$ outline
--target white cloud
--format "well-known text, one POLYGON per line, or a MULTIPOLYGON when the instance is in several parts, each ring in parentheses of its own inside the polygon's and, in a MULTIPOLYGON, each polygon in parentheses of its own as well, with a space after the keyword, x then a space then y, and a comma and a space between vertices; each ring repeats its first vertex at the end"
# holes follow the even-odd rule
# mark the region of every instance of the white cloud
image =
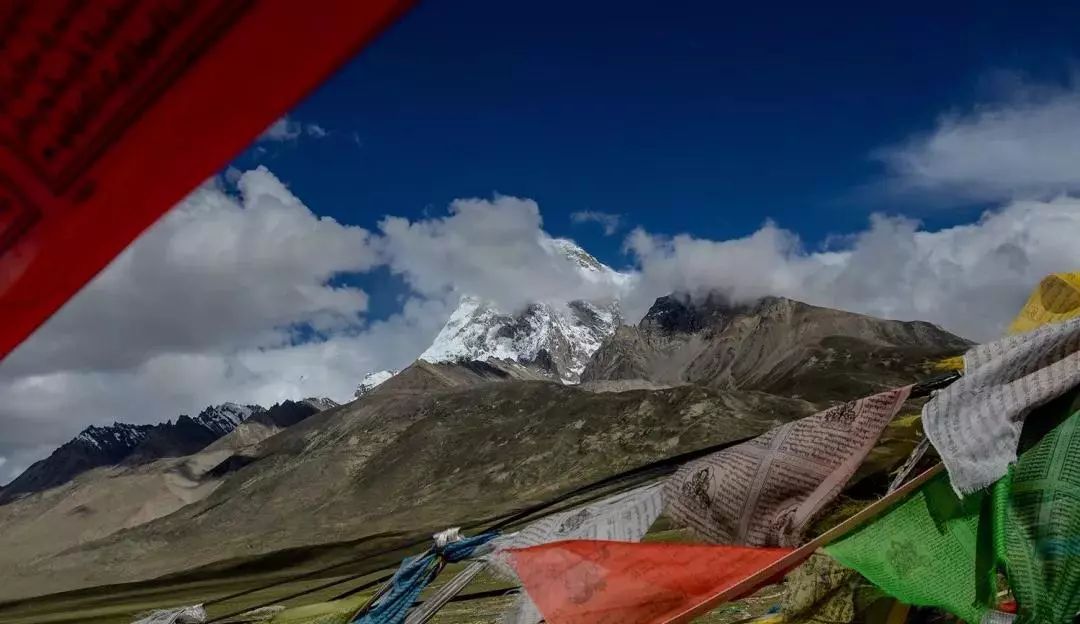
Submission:
POLYGON ((87 424, 117 421, 156 422, 224 400, 269 402, 314 394, 347 398, 367 366, 399 365, 408 350, 402 343, 416 333, 398 330, 418 322, 405 312, 391 324, 364 325, 368 297, 361 289, 329 286, 328 280, 339 273, 367 271, 379 262, 369 231, 315 216, 264 167, 235 176, 235 192, 210 182, 194 192, 125 251, 28 340, 0 364, 0 402, 6 409, 0 420, 0 456, 11 458, 4 467, 9 473, 27 462, 17 455, 44 451, 66 440, 87 424), (290 327, 310 325, 341 339, 321 346, 290 347, 290 327), (319 359, 302 382, 289 367, 267 365, 289 358, 301 364, 319 359), (345 358, 347 347, 360 352, 345 358))
POLYGON ((603 230, 605 235, 610 236, 614 235, 621 227, 623 216, 619 214, 608 213, 600 211, 587 210, 575 212, 570 215, 572 222, 577 224, 593 222, 599 224, 603 230))
POLYGON ((943 201, 1003 201, 1022 198, 1048 198, 1063 193, 1080 191, 1080 88, 1053 88, 1014 83, 1006 98, 976 106, 968 111, 951 113, 941 117, 932 131, 880 151, 874 155, 887 167, 886 189, 893 193, 943 201))
POLYGON ((497 302, 505 309, 517 309, 532 301, 564 301, 582 298, 601 299, 617 296, 620 286, 615 282, 586 278, 571 259, 551 254, 543 244, 551 238, 543 231, 539 208, 534 200, 498 195, 492 200, 460 199, 450 203, 450 216, 411 222, 403 218, 389 217, 380 222, 382 250, 391 269, 402 276, 415 291, 428 298, 455 299, 461 294, 470 294, 497 302))
POLYGON ((279 142, 296 140, 302 136, 308 136, 314 138, 324 138, 330 133, 320 125, 312 123, 301 123, 287 116, 283 116, 271 124, 256 140, 266 142, 279 142))
POLYGON ((367 295, 358 289, 328 287, 327 280, 342 271, 366 271, 378 262, 368 231, 314 215, 268 171, 261 166, 238 177, 239 199, 210 184, 199 188, 144 235, 46 323, 43 329, 0 366, 0 373, 37 373, 61 368, 74 370, 131 367, 162 351, 185 352, 282 344, 289 338, 288 325, 312 322, 326 329, 354 326, 367 306, 367 295))
POLYGON ((748 300, 765 295, 782 295, 816 304, 902 320, 927 320, 968 338, 983 340, 999 335, 1038 281, 1049 273, 1080 268, 1080 248, 1073 243, 1080 234, 1080 199, 1064 197, 1049 201, 1018 201, 984 215, 978 222, 935 231, 920 230, 917 222, 903 217, 872 216, 869 228, 846 238, 849 244, 834 251, 812 252, 805 249, 795 234, 769 222, 748 237, 717 242, 686 235, 667 238, 636 230, 627 238, 627 248, 638 261, 641 273, 638 288, 629 302, 630 314, 640 314, 655 297, 677 290, 695 293, 717 288, 737 300, 748 300))

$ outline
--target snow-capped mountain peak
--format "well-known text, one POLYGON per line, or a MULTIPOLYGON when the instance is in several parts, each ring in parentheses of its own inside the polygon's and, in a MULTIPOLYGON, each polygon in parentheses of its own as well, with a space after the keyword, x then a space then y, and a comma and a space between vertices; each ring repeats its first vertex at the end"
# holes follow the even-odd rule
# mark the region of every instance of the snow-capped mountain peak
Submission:
POLYGON ((327 397, 310 397, 303 399, 302 403, 309 405, 320 411, 324 411, 340 405, 339 403, 327 397))
POLYGON ((139 443, 145 440, 153 426, 149 425, 134 425, 123 423, 115 423, 109 426, 101 426, 91 425, 78 434, 73 441, 83 443, 98 449, 106 450, 134 448, 139 443))
POLYGON ((241 423, 256 413, 266 410, 259 405, 241 405, 234 403, 228 402, 220 405, 207 407, 193 420, 221 437, 231 432, 241 423))
MULTIPOLYGON (((493 302, 467 295, 461 298, 458 306, 429 348, 419 358, 431 362, 501 359, 537 367, 565 383, 576 383, 588 360, 607 336, 611 335, 621 322, 618 304, 609 298, 599 301, 535 302, 516 312, 502 310, 493 302)), ((571 260, 588 282, 605 284, 609 293, 626 284, 628 277, 601 263, 574 242, 567 239, 548 238, 540 241, 555 262, 571 260)))
POLYGON ((391 378, 399 372, 397 369, 391 369, 368 373, 364 376, 358 386, 354 394, 355 398, 360 398, 375 389, 375 388, 391 378))

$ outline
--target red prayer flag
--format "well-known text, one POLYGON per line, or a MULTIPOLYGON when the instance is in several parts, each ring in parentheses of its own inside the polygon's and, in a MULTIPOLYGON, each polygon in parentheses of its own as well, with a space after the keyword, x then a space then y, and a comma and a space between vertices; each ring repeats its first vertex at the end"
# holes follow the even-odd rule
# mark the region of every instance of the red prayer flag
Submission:
POLYGON ((576 540, 553 542, 528 548, 509 550, 511 562, 529 596, 550 624, 647 624, 668 621, 723 590, 734 586, 791 554, 793 549, 674 543, 645 543, 576 540))
POLYGON ((10 0, 0 3, 0 307, 5 317, 0 329, 0 358, 6 355, 173 204, 218 169, 354 53, 411 3, 407 0, 97 0, 10 0))

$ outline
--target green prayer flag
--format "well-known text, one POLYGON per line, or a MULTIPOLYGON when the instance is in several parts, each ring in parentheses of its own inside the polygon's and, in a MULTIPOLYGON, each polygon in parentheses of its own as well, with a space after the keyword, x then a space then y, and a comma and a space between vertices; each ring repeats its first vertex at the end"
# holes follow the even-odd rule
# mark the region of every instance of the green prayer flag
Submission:
POLYGON ((941 608, 968 622, 978 622, 991 605, 994 578, 989 558, 978 556, 980 543, 986 543, 982 554, 989 555, 989 540, 979 540, 979 527, 984 495, 971 495, 960 501, 952 489, 947 475, 943 472, 875 521, 825 547, 825 551, 844 565, 857 571, 885 592, 908 604, 941 608))
POLYGON ((995 484, 993 490, 994 524, 994 548, 999 561, 1003 562, 1008 580, 1018 604, 1017 624, 1032 623, 1070 624, 1080 608, 1080 412, 1074 412, 1069 418, 1045 435, 1039 442, 1023 453, 1007 475, 995 484))

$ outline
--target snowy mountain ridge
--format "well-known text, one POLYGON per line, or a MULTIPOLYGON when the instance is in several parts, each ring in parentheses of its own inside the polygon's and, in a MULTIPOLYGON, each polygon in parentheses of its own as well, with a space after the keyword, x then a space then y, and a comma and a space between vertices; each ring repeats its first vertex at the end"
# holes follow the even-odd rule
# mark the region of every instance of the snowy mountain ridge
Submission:
POLYGON ((221 437, 231 432, 241 423, 256 413, 266 411, 263 407, 256 405, 241 405, 229 402, 220 405, 207 407, 193 420, 221 437))
MULTIPOLYGON (((420 359, 433 363, 469 360, 508 360, 538 368, 564 383, 577 383, 590 357, 622 322, 618 302, 614 300, 601 301, 535 302, 516 312, 500 310, 495 303, 466 294, 431 345, 420 355, 420 359)), ((626 285, 629 277, 601 263, 571 240, 551 238, 540 241, 555 261, 568 259, 574 263, 586 281, 611 286, 609 290, 616 291, 626 285)))
POLYGON ((92 425, 84 429, 70 443, 82 443, 98 449, 132 449, 145 439, 154 425, 135 425, 117 422, 110 426, 102 426, 92 425))
POLYGON ((375 389, 375 388, 391 378, 400 371, 393 369, 368 373, 363 377, 354 394, 355 398, 360 398, 375 389))

